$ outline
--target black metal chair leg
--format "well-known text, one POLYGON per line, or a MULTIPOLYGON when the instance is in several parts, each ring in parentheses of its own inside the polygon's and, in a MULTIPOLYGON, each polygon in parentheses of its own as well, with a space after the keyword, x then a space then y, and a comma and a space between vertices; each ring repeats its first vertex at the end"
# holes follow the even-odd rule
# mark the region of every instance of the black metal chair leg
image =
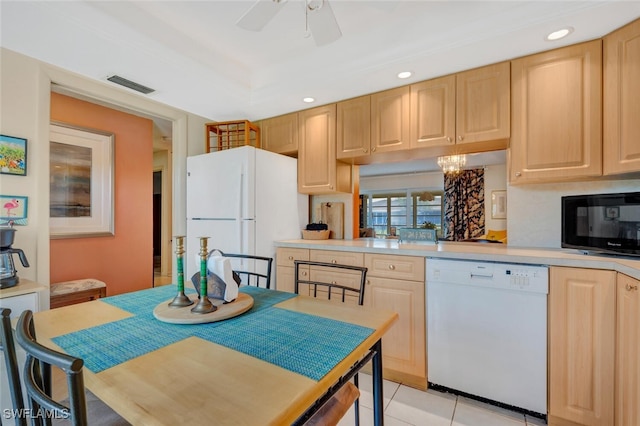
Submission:
MULTIPOLYGON (((359 426, 360 422, 359 409, 359 399, 360 398, 356 399, 354 403, 355 421, 355 426, 359 426)), ((359 387, 359 376, 357 372, 354 376, 354 384, 358 389, 359 387)))

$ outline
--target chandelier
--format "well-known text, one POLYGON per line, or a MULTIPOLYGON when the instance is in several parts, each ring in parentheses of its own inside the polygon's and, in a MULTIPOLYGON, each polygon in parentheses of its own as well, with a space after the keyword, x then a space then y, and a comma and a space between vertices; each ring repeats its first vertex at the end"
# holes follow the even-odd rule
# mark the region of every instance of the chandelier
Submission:
POLYGON ((466 163, 466 154, 456 155, 444 156, 438 157, 437 162, 438 166, 442 168, 442 169, 445 174, 450 173, 459 173, 466 163))

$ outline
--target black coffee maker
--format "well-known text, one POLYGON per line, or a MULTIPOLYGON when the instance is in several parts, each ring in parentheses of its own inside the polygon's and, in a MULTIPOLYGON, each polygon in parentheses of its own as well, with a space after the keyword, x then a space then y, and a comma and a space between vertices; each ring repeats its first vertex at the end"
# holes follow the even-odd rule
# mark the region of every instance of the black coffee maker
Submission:
POLYGON ((30 266, 24 253, 21 249, 13 248, 11 247, 14 241, 16 230, 11 227, 0 227, 0 289, 12 287, 19 283, 19 279, 17 275, 13 260, 13 254, 18 254, 21 262, 24 267, 28 267, 30 266))

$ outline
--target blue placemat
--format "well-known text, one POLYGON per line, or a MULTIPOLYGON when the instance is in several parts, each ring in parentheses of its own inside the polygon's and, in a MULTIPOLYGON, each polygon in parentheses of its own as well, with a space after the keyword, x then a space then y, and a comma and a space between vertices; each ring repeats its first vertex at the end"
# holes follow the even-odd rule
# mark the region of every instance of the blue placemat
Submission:
POLYGON ((135 315, 125 319, 56 337, 52 340, 69 354, 83 359, 87 368, 96 373, 181 340, 192 335, 230 348, 314 379, 319 380, 368 336, 372 333, 372 329, 315 316, 277 308, 272 305, 297 296, 294 294, 252 287, 242 287, 241 291, 251 295, 254 299, 254 306, 247 313, 229 320, 205 324, 185 325, 164 323, 153 318, 153 310, 157 305, 175 295, 176 286, 167 286, 100 299, 135 315))

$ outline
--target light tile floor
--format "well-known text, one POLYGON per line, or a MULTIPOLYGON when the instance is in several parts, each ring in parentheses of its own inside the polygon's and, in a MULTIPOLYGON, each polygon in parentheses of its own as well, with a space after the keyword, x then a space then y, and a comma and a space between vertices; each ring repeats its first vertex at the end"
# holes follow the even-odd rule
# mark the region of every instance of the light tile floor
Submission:
MULTIPOLYGON (((430 390, 422 391, 390 381, 385 380, 383 390, 385 403, 384 416, 385 425, 396 426, 405 426, 409 425, 424 426, 538 426, 546 424, 543 420, 466 398, 430 390)), ((360 426, 373 426, 372 393, 371 377, 360 372, 360 426)), ((352 407, 340 422, 339 426, 354 425, 354 413, 352 407)))

